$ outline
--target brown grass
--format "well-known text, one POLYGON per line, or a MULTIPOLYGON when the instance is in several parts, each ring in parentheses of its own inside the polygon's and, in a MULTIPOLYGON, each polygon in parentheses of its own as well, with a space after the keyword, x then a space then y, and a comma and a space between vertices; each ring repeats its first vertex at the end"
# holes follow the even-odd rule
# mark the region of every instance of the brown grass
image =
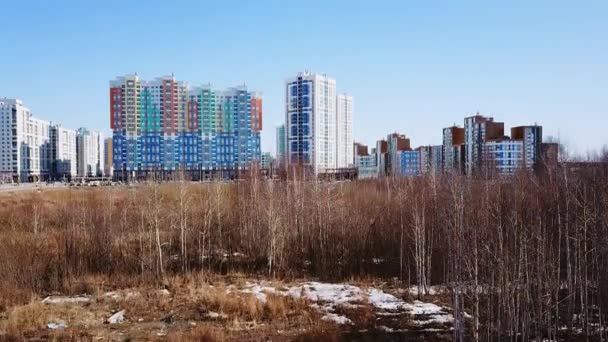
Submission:
MULTIPOLYGON (((608 315, 608 287, 596 285, 608 283, 608 174, 604 166, 576 171, 552 170, 543 179, 524 172, 511 178, 481 178, 446 175, 336 183, 320 183, 298 180, 267 182, 254 179, 236 183, 190 184, 185 187, 174 183, 164 184, 148 183, 142 186, 63 190, 0 194, 0 312, 27 303, 31 295, 98 293, 117 287, 135 287, 153 290, 166 287, 174 294, 167 298, 145 292, 143 297, 126 304, 130 316, 147 309, 161 315, 196 309, 183 301, 184 284, 199 283, 205 291, 195 291, 198 312, 219 311, 242 321, 290 320, 290 303, 274 297, 266 307, 252 296, 224 293, 228 283, 240 288, 249 276, 262 276, 281 279, 308 278, 336 281, 356 279, 365 283, 375 278, 398 279, 399 287, 426 279, 429 284, 478 283, 502 290, 483 293, 478 306, 470 305, 468 296, 466 310, 476 307, 498 310, 490 315, 479 314, 482 326, 518 326, 522 320, 539 331, 552 331, 561 324, 575 322, 583 328, 594 322, 573 319, 593 310, 595 316, 608 315), (213 277, 197 279, 198 272, 225 275, 224 284, 213 277), (559 309, 561 322, 555 322, 545 316, 559 309), (564 295, 563 284, 572 284, 564 295)), ((16 314, 13 325, 36 326, 36 315, 16 314)))
POLYGON ((195 328, 190 332, 184 333, 173 332, 167 336, 169 342, 223 342, 227 340, 227 336, 224 330, 216 327, 212 327, 205 325, 203 326, 199 326, 195 328))
POLYGON ((3 328, 9 335, 20 336, 25 333, 35 331, 46 328, 46 325, 49 323, 50 311, 48 307, 37 300, 32 300, 32 303, 22 306, 14 307, 8 311, 8 317, 3 328))

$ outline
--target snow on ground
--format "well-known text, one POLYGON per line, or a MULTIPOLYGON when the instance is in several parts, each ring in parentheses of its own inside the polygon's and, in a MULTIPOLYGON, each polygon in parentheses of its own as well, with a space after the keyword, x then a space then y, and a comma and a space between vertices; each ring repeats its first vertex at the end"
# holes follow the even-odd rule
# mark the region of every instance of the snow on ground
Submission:
POLYGON ((453 322, 453 315, 446 313, 444 309, 432 303, 427 303, 415 300, 413 304, 407 304, 411 314, 415 317, 414 323, 418 325, 425 325, 434 323, 439 324, 449 324, 453 322))
POLYGON ((266 286, 262 284, 259 284, 247 282, 246 286, 245 284, 245 289, 241 290, 242 291, 240 292, 253 294, 260 302, 265 304, 267 299, 266 294, 268 293, 272 293, 272 294, 276 293, 276 292, 275 288, 270 286, 266 286))
POLYGON ((370 303, 376 308, 381 310, 390 311, 398 311, 403 309, 407 306, 405 302, 390 294, 388 294, 378 289, 370 288, 368 291, 368 298, 370 303))
POLYGON ((343 324, 348 324, 352 325, 353 323, 350 319, 344 316, 333 313, 330 312, 321 317, 322 320, 328 321, 332 321, 338 324, 345 325, 343 324))
POLYGON ((90 302, 91 301, 91 297, 87 296, 76 296, 72 297, 64 296, 49 296, 42 300, 43 305, 44 304, 85 304, 90 302))
POLYGON ((336 314, 337 306, 355 308, 367 303, 374 307, 377 316, 389 319, 409 314, 415 326, 425 326, 435 324, 444 325, 453 323, 453 316, 443 308, 435 304, 418 301, 408 303, 394 296, 379 289, 371 288, 364 290, 356 286, 344 284, 336 284, 316 282, 306 282, 301 284, 278 290, 267 283, 247 283, 241 292, 254 294, 262 303, 266 303, 266 294, 270 293, 297 298, 303 298, 313 303, 312 307, 318 310, 324 315, 322 319, 335 322, 339 324, 354 324, 349 318, 336 314))

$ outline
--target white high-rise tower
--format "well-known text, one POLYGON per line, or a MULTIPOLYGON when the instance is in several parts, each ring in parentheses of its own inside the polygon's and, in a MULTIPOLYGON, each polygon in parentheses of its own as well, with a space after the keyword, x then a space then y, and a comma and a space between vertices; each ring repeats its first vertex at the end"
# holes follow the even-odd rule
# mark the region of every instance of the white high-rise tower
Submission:
POLYGON ((337 136, 336 140, 337 142, 337 167, 341 168, 354 167, 354 162, 353 158, 354 154, 353 149, 354 144, 353 133, 353 97, 346 94, 339 94, 337 97, 337 117, 336 122, 337 130, 336 128, 337 136))

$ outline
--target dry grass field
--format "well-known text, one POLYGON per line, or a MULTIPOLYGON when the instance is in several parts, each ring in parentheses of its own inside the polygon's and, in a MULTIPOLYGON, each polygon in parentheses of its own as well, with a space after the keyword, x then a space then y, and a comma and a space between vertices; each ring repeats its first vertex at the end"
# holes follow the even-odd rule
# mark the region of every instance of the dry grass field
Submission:
POLYGON ((0 339, 129 340, 299 340, 450 339, 457 335, 477 340, 513 336, 556 339, 586 336, 592 339, 605 339, 608 299, 608 177, 605 167, 573 172, 557 170, 542 178, 524 174, 509 178, 469 179, 452 175, 335 183, 317 183, 295 180, 271 182, 255 178, 235 183, 145 183, 133 186, 49 189, 0 193, 0 339), (122 320, 111 325, 107 320, 118 312, 122 320))

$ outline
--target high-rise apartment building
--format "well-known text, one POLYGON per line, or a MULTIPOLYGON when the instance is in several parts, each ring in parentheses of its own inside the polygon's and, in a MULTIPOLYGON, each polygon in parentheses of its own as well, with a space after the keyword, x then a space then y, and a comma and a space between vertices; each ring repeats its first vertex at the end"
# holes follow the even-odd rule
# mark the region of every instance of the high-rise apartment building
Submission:
POLYGON ((337 167, 337 132, 336 128, 337 106, 336 81, 328 76, 304 72, 286 82, 286 115, 287 147, 288 163, 297 164, 311 168, 315 175, 337 167))
POLYGON ((346 94, 339 94, 337 97, 337 108, 336 131, 337 136, 336 140, 337 148, 337 168, 345 168, 353 166, 353 148, 354 144, 353 137, 353 97, 346 94))
POLYGON ((522 141, 522 148, 523 166, 528 169, 533 169, 538 163, 541 158, 542 150, 542 126, 534 125, 529 126, 520 126, 511 128, 511 139, 522 141))
POLYGON ((20 99, 0 99, 0 180, 17 182, 38 181, 48 178, 50 173, 50 123, 33 117, 31 111, 23 105, 20 99))
POLYGON ((511 174, 524 166, 523 151, 523 146, 524 144, 522 140, 515 140, 505 137, 504 138, 487 141, 484 145, 484 166, 497 171, 501 174, 511 174))
POLYGON ((83 128, 77 130, 76 144, 77 158, 77 170, 78 176, 85 177, 99 177, 103 176, 104 162, 104 143, 103 134, 100 132, 83 128))
POLYGON ((286 151, 288 164, 301 165, 310 169, 316 175, 341 168, 352 167, 354 162, 353 157, 353 97, 348 95, 336 93, 336 81, 325 75, 304 72, 286 81, 286 151))
POLYGON ((421 174, 420 165, 420 150, 404 150, 399 152, 399 164, 397 164, 399 167, 398 171, 397 176, 416 176, 421 174))
POLYGON ((495 122, 493 118, 489 117, 485 117, 478 114, 464 119, 464 148, 465 156, 464 160, 465 164, 465 170, 466 174, 471 175, 481 169, 485 162, 484 149, 485 143, 492 140, 502 139, 504 136, 504 123, 500 122, 495 122))
POLYGON ((441 171, 443 167, 443 145, 429 145, 427 146, 422 146, 416 149, 419 153, 420 165, 420 173, 423 174, 430 173, 428 172, 436 173, 441 171))
POLYGON ((456 126, 443 128, 443 169, 447 171, 452 170, 463 171, 464 163, 464 129, 456 126))
POLYGON ((261 161, 260 136, 263 115, 261 94, 249 91, 243 86, 220 90, 213 89, 210 85, 197 86, 193 87, 170 76, 159 77, 151 81, 143 81, 136 75, 127 75, 110 82, 111 127, 113 131, 113 158, 114 176, 120 179, 151 176, 168 177, 178 172, 184 172, 194 179, 213 177, 231 178, 237 176, 238 171, 248 169, 252 163, 261 161))
POLYGON ((378 140, 376 143, 375 154, 377 159, 376 163, 378 170, 378 176, 380 177, 388 175, 387 169, 388 149, 388 142, 385 140, 378 140))
POLYGON ((285 125, 281 125, 276 128, 276 158, 280 165, 281 164, 285 162, 286 154, 286 134, 285 125))
POLYGON ((65 128, 58 125, 53 125, 50 129, 50 138, 51 142, 50 149, 51 173, 53 178, 57 180, 69 180, 73 177, 77 176, 77 132, 74 130, 65 128))
POLYGON ((386 171, 387 175, 397 176, 401 174, 402 164, 401 159, 402 161, 401 152, 404 151, 411 151, 410 143, 410 139, 405 136, 405 135, 397 133, 392 133, 387 136, 387 147, 388 149, 386 161, 386 171))

